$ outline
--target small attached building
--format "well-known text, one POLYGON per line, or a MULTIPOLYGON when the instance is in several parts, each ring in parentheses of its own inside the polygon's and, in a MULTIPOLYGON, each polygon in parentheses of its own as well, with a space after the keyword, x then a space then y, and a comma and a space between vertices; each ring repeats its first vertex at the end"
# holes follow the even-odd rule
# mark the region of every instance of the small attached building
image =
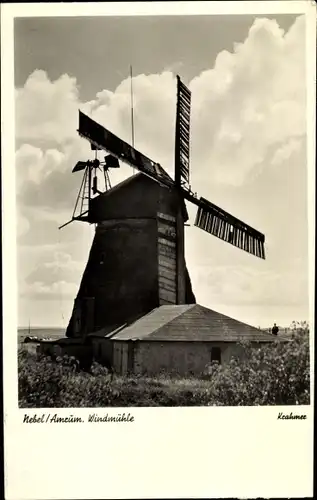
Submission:
POLYGON ((111 364, 115 372, 119 374, 125 374, 129 373, 155 375, 162 372, 175 373, 182 375, 201 374, 209 363, 216 361, 223 363, 228 363, 233 356, 241 358, 243 351, 238 341, 245 340, 250 341, 254 345, 270 343, 279 340, 275 336, 197 304, 185 305, 160 306, 131 324, 120 328, 111 333, 96 332, 92 337, 95 359, 107 365, 111 364))

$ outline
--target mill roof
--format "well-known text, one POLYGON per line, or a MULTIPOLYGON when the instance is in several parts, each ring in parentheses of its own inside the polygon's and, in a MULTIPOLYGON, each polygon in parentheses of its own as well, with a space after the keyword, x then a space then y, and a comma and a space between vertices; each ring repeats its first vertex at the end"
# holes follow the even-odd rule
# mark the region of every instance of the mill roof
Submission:
POLYGON ((137 173, 131 176, 130 176, 117 184, 113 186, 108 190, 101 194, 105 198, 107 198, 113 196, 113 195, 124 187, 127 186, 131 185, 143 179, 144 177, 143 173, 138 172, 137 173))
MULTIPOLYGON (((111 200, 116 199, 116 196, 122 192, 125 188, 129 189, 133 189, 137 185, 143 183, 152 183, 158 186, 161 186, 156 181, 151 178, 140 172, 139 172, 125 179, 112 187, 95 198, 91 199, 91 208, 101 199, 106 200, 111 200)), ((188 219, 188 214, 186 206, 184 199, 181 200, 184 221, 186 222, 188 219)), ((172 177, 161 167, 160 168, 163 172, 163 176, 167 178, 173 183, 172 177)), ((165 187, 161 187, 161 189, 169 191, 171 190, 165 187)))
POLYGON ((126 341, 131 340, 162 341, 201 341, 206 342, 210 341, 233 342, 237 342, 240 340, 248 340, 254 342, 270 342, 284 339, 272 335, 259 329, 222 314, 198 304, 190 305, 165 305, 157 308, 128 326, 125 327, 115 334, 111 336, 112 340, 126 341))

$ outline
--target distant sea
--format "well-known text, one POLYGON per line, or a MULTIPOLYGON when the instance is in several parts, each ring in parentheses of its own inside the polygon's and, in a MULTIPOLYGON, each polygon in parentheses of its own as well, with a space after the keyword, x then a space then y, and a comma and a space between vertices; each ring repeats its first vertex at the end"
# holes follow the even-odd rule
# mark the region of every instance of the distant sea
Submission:
POLYGON ((65 337, 66 332, 66 328, 35 327, 27 328, 29 327, 19 327, 18 330, 18 338, 19 342, 23 342, 24 338, 27 336, 35 336, 41 338, 46 338, 55 339, 65 337))

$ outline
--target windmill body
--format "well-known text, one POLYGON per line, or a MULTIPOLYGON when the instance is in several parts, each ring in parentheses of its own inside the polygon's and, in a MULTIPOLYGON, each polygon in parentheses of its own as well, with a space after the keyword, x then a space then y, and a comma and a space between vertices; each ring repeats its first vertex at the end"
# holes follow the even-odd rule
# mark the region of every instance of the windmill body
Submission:
POLYGON ((142 174, 136 174, 103 194, 90 201, 89 217, 96 222, 96 230, 90 253, 67 330, 67 337, 81 337, 101 329, 106 332, 114 330, 123 324, 128 323, 162 305, 191 304, 195 302, 188 273, 186 268, 184 254, 184 223, 188 218, 185 206, 174 191, 169 190, 142 174))

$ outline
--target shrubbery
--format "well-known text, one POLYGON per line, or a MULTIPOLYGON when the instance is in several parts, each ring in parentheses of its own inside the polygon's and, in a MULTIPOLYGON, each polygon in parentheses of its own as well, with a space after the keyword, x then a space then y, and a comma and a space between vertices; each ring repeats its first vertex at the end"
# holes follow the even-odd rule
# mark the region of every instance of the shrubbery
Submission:
POLYGON ((218 403, 231 406, 242 405, 285 405, 308 404, 310 400, 309 337, 308 330, 299 329, 293 334, 290 342, 285 343, 277 342, 273 345, 257 348, 252 347, 247 344, 243 345, 245 352, 246 360, 243 364, 233 357, 228 365, 215 365, 211 368, 209 378, 211 382, 213 396, 218 403))
POLYGON ((46 357, 38 357, 21 346, 19 350, 19 407, 55 407, 160 406, 197 406, 220 405, 226 406, 247 405, 284 405, 309 404, 310 379, 309 372, 309 341, 308 328, 301 329, 295 331, 289 343, 278 342, 258 349, 246 344, 242 344, 246 361, 242 362, 234 358, 228 365, 214 365, 209 368, 208 373, 199 378, 173 378, 166 375, 155 377, 132 376, 123 377, 109 374, 107 369, 97 364, 93 365, 90 373, 78 371, 78 364, 74 358, 59 358, 54 362, 46 357))
POLYGON ((109 377, 106 369, 99 367, 96 369, 93 365, 91 374, 82 371, 78 372, 78 364, 75 359, 66 357, 58 358, 54 361, 49 358, 44 356, 38 357, 34 354, 20 347, 18 358, 19 372, 19 403, 20 407, 70 407, 107 406, 111 404, 114 397, 114 393, 109 384, 109 377))

